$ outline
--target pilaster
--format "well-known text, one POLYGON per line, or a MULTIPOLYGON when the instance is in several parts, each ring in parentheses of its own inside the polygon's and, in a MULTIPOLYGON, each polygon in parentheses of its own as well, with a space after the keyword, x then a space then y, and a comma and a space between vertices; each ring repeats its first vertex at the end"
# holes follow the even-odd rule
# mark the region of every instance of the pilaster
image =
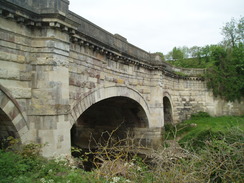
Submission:
POLYGON ((31 56, 32 74, 32 93, 31 104, 28 111, 31 127, 32 140, 39 143, 44 144, 43 151, 43 155, 49 157, 58 154, 70 154, 70 128, 71 128, 68 116, 70 110, 69 99, 69 58, 68 60, 69 52, 69 35, 56 29, 45 27, 35 32, 35 38, 32 42, 32 52, 31 56))

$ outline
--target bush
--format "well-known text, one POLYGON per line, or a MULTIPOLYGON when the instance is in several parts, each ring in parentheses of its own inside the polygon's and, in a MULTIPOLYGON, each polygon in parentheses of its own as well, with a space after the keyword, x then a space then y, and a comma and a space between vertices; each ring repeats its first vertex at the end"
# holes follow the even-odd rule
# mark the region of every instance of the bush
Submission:
POLYGON ((202 173, 206 178, 206 182, 243 182, 244 178, 243 169, 244 171, 244 160, 243 156, 244 148, 244 144, 243 137, 244 139, 243 131, 236 129, 230 129, 230 131, 224 134, 221 139, 214 138, 211 140, 206 142, 206 146, 203 150, 199 152, 201 160, 197 164, 201 165, 203 169, 202 173), (232 140, 235 139, 235 141, 232 140))
POLYGON ((19 156, 11 152, 5 152, 1 150, 0 151, 0 180, 3 182, 11 182, 8 180, 15 176, 21 175, 26 168, 26 165, 23 165, 20 163, 21 159, 19 156))
POLYGON ((237 127, 231 127, 227 131, 215 132, 208 130, 203 131, 194 139, 190 139, 188 136, 188 140, 192 140, 193 142, 190 141, 186 149, 181 149, 177 148, 178 152, 172 151, 169 154, 167 149, 163 149, 155 153, 158 157, 154 158, 155 163, 152 170, 155 178, 155 182, 176 182, 187 183, 192 182, 196 183, 207 182, 243 182, 244 178, 243 169, 244 171, 244 160, 243 156, 244 148, 244 135, 243 130, 237 127), (198 151, 187 151, 195 148, 198 151))
POLYGON ((19 146, 19 139, 17 139, 11 136, 5 138, 3 137, 1 137, 0 140, 0 149, 5 150, 5 151, 8 150, 18 150, 19 146))
POLYGON ((224 135, 223 133, 219 131, 215 132, 210 129, 207 129, 194 134, 183 137, 179 142, 181 146, 188 149, 192 151, 197 151, 202 149, 206 146, 206 142, 210 141, 212 139, 222 139, 224 135))

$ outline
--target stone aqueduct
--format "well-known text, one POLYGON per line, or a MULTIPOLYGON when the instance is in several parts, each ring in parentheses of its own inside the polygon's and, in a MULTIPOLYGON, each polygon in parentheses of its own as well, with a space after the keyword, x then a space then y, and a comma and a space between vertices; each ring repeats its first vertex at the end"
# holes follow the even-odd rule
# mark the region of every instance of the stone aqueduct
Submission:
POLYGON ((0 0, 0 136, 5 137, 10 135, 20 138, 22 143, 35 142, 44 144, 48 143, 43 149, 43 155, 48 156, 70 153, 71 142, 81 146, 87 146, 90 133, 97 137, 105 130, 112 130, 121 124, 122 130, 131 129, 137 138, 142 138, 143 142, 152 145, 157 145, 160 141, 163 128, 165 123, 176 123, 188 118, 193 113, 199 111, 205 111, 213 115, 242 115, 244 111, 243 103, 230 103, 214 97, 211 92, 207 90, 205 82, 200 77, 204 70, 198 69, 183 69, 173 67, 161 61, 157 55, 148 53, 127 42, 125 38, 117 34, 113 35, 94 24, 68 10, 69 0, 44 0, 40 1, 32 0, 0 0), (188 76, 177 75, 180 72, 188 76))

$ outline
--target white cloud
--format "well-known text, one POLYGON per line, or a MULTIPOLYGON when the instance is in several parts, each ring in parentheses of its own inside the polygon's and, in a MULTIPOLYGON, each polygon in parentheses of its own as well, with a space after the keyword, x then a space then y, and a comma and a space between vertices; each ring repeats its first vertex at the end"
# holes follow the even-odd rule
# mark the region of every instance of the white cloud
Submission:
POLYGON ((175 46, 186 46, 190 47, 195 45, 202 46, 209 44, 215 44, 221 41, 221 27, 233 17, 236 18, 243 16, 244 4, 244 0, 159 0, 79 0, 70 0, 70 10, 85 18, 113 34, 117 33, 127 38, 130 43, 147 51, 154 52, 159 51, 166 54, 169 51, 175 46))

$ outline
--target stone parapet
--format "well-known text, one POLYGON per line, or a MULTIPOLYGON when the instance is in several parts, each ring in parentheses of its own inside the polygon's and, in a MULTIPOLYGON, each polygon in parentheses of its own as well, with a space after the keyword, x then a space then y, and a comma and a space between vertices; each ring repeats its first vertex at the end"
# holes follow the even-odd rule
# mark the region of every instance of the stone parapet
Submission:
POLYGON ((8 6, 8 7, 12 7, 17 6, 21 7, 29 11, 34 12, 39 14, 58 13, 63 15, 67 14, 69 2, 68 0, 1 0, 1 5, 4 5, 6 2, 8 6), (4 1, 4 4, 3 3, 4 1))

